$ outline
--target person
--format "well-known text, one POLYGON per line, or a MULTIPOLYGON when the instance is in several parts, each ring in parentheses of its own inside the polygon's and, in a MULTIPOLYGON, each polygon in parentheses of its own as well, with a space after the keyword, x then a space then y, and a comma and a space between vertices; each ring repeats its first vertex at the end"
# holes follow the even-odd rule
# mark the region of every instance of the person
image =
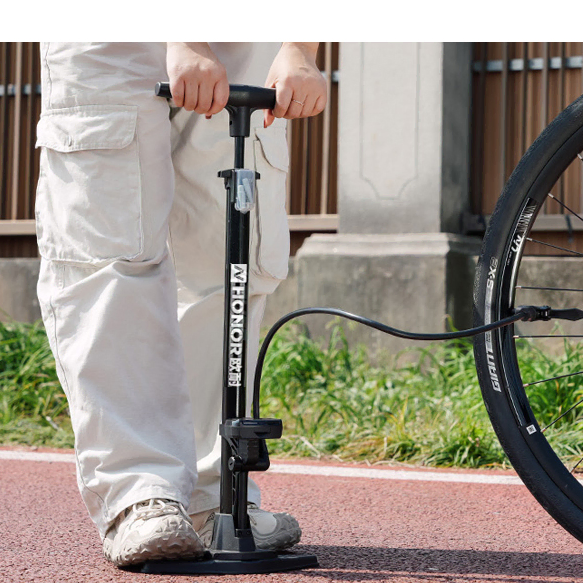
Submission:
MULTIPOLYGON (((273 110, 252 115, 252 136, 246 149, 246 167, 260 171, 257 205, 251 220, 249 312, 249 388, 258 349, 260 325, 267 298, 287 275, 289 236, 285 207, 285 184, 288 161, 285 120, 314 115, 324 110, 327 87, 315 63, 316 43, 45 43, 41 45, 42 81, 42 111, 37 130, 37 146, 42 148, 36 203, 37 236, 41 262, 37 293, 59 378, 67 397, 74 434, 78 485, 86 507, 101 536, 105 557, 119 567, 154 559, 172 559, 199 556, 211 539, 214 513, 219 505, 220 443, 218 428, 221 417, 225 192, 216 172, 232 167, 233 151, 226 110, 229 82, 275 87, 277 104, 273 110), (169 80, 175 106, 153 94, 156 81, 169 80)), ((248 513, 258 548, 284 549, 298 542, 302 530, 291 515, 262 510, 259 487, 250 480, 248 513)))

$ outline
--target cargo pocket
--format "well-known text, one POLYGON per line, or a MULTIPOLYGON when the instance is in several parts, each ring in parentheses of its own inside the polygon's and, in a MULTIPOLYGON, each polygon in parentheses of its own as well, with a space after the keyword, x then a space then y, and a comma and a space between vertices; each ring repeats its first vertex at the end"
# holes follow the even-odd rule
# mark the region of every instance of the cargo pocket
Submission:
POLYGON ((282 280, 287 277, 290 246, 290 238, 288 222, 285 206, 286 196, 286 180, 289 163, 289 157, 284 126, 283 127, 255 128, 254 154, 255 168, 260 174, 260 178, 257 182, 257 192, 256 215, 252 225, 251 270, 260 275, 282 280))
POLYGON ((42 114, 37 127, 37 147, 43 147, 36 201, 37 240, 41 256, 50 260, 99 266, 117 259, 133 259, 141 253, 143 246, 141 219, 141 201, 140 172, 136 132, 137 107, 121 105, 88 105, 61 109, 48 110, 42 114))

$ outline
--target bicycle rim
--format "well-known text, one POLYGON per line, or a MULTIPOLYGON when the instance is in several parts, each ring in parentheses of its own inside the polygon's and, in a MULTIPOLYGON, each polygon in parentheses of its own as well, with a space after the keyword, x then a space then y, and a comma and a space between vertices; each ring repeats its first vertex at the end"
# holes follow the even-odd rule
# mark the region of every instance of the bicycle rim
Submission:
MULTIPOLYGON (((520 476, 545 509, 576 537, 583 540, 583 487, 579 480, 583 475, 583 439, 579 442, 578 436, 583 436, 583 323, 571 323, 566 335, 556 323, 521 323, 486 334, 475 343, 475 355, 482 392, 494 427, 502 445, 520 476), (575 354, 576 361, 568 359, 575 354)), ((536 239, 533 233, 543 205, 548 205, 551 212, 560 212, 583 224, 583 217, 565 204, 565 177, 575 164, 583 165, 578 156, 583 149, 583 101, 579 99, 554 121, 532 146, 511 177, 499 202, 484 240, 483 250, 476 278, 474 307, 477 325, 491 322, 509 315, 517 305, 550 305, 554 308, 576 307, 583 302, 583 285, 568 287, 547 282, 525 286, 525 250, 527 243, 534 249, 547 244, 536 239)), ((562 246, 552 251, 570 254, 578 262, 583 260, 583 253, 562 246)))

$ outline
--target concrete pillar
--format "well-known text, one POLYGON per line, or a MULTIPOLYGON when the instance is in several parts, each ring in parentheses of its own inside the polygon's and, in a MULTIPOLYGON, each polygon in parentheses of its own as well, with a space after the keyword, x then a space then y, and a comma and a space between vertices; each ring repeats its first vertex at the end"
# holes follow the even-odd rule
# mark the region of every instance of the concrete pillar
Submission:
MULTIPOLYGON (((474 260, 479 248, 478 240, 460 235, 462 213, 469 205, 471 73, 471 43, 342 43, 340 48, 339 181, 339 232, 335 235, 315 235, 307 239, 297 256, 298 300, 299 307, 319 305, 338 307, 412 331, 440 331, 446 329, 446 316, 452 316, 457 327, 470 326, 474 260)), ((384 346, 394 349, 405 347, 402 340, 382 342, 384 346)), ((355 336, 370 343, 376 336, 362 330, 355 336)))
POLYGON ((460 232, 460 212, 468 207, 470 147, 471 43, 343 43, 341 47, 339 137, 339 183, 340 233, 385 233, 460 232))
POLYGON ((35 258, 1 258, 0 263, 0 321, 12 321, 33 322, 41 318, 40 308, 36 294, 36 287, 39 275, 40 261, 35 258))

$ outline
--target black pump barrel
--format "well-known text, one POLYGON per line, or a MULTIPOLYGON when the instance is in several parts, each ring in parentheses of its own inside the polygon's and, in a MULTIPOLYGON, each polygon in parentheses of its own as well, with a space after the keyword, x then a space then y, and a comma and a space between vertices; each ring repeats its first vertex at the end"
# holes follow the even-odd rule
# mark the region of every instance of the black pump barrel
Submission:
MULTIPOLYGON (((227 105, 233 107, 244 107, 252 110, 261 109, 273 109, 275 105, 276 94, 274 89, 244 85, 238 85, 234 84, 229 86, 230 90, 229 100, 227 105)), ((169 82, 158 82, 155 87, 155 95, 169 99, 172 97, 169 82)))

